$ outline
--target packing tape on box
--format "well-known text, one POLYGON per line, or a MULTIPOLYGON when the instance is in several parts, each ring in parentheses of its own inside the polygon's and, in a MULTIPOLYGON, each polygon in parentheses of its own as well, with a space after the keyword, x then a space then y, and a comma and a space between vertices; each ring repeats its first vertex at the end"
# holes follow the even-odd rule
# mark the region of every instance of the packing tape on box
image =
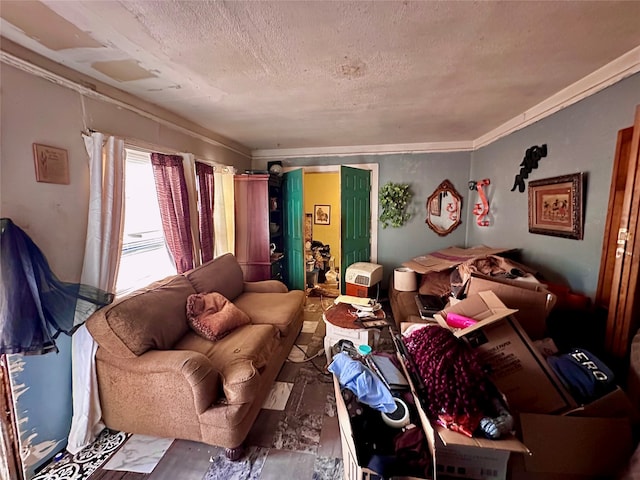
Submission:
POLYGON ((417 290, 417 282, 416 275, 415 271, 405 267, 401 267, 394 270, 394 286, 395 290, 400 291, 413 291, 417 290))

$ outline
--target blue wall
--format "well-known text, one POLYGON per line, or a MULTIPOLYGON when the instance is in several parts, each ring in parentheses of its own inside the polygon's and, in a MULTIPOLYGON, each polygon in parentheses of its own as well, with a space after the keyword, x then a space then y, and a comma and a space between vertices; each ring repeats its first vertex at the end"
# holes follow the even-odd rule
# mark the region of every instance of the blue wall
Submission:
POLYGON ((463 213, 468 205, 468 191, 467 187, 470 158, 470 152, 411 155, 396 155, 379 158, 380 168, 380 186, 390 181, 396 183, 409 183, 414 196, 411 206, 413 216, 404 227, 383 229, 380 225, 378 232, 378 263, 383 264, 386 279, 403 262, 420 255, 452 245, 465 246, 465 220, 447 236, 441 237, 431 230, 425 222, 426 216, 426 200, 445 178, 450 181, 463 198, 463 213))
POLYGON ((603 236, 608 204, 610 184, 618 130, 633 125, 636 104, 640 104, 640 74, 636 74, 551 116, 472 153, 471 174, 472 179, 490 178, 492 225, 488 227, 478 227, 471 217, 467 220, 467 244, 508 245, 521 248, 524 263, 535 267, 549 280, 567 284, 575 291, 593 296, 597 288, 603 236), (510 191, 527 147, 547 143, 549 155, 540 161, 538 169, 533 170, 526 182, 580 172, 586 172, 584 214, 584 240, 578 240, 528 233, 528 189, 523 193, 510 191))
POLYGON ((71 338, 61 333, 56 342, 60 353, 26 356, 16 354, 8 356, 8 361, 19 434, 20 450, 28 455, 23 460, 23 469, 26 478, 31 478, 38 467, 47 462, 52 455, 66 447, 72 411, 71 376, 71 338))

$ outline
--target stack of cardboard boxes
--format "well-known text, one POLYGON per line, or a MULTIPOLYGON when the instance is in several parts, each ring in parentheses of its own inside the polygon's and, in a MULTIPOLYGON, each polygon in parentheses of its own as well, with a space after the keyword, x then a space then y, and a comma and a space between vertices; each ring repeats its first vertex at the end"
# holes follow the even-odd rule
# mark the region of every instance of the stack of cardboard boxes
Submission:
MULTIPOLYGON (((489 277, 473 273, 466 286, 466 298, 446 308, 435 318, 443 327, 450 328, 444 320, 446 313, 452 312, 478 320, 474 326, 453 332, 471 345, 491 372, 491 379, 505 396, 516 419, 516 435, 510 438, 495 440, 468 437, 446 429, 431 421, 422 409, 417 409, 433 456, 432 478, 464 478, 474 480, 581 480, 612 477, 626 465, 633 449, 632 428, 638 421, 637 409, 620 387, 587 405, 580 405, 565 388, 542 354, 545 344, 546 320, 556 301, 556 296, 540 283, 489 277)), ((507 250, 476 247, 472 249, 449 248, 416 258, 403 264, 419 274, 450 269, 471 258, 499 253, 507 250)), ((373 473, 359 467, 356 456, 345 454, 345 477, 349 479, 374 478, 373 473)), ((342 418, 340 424, 343 443, 353 444, 352 431, 344 432, 342 418)), ((338 400, 338 414, 342 408, 338 400)))
MULTIPOLYGON (((478 352, 480 360, 489 368, 491 379, 506 397, 512 410, 516 415, 519 441, 512 439, 495 441, 471 439, 436 426, 430 444, 435 461, 435 475, 483 480, 511 479, 516 480, 576 480, 613 475, 624 467, 632 451, 631 425, 636 419, 635 409, 620 387, 588 405, 579 405, 556 376, 533 341, 542 339, 545 329, 545 320, 554 303, 554 297, 540 285, 494 280, 480 276, 471 276, 467 299, 445 309, 436 319, 443 327, 450 328, 445 321, 446 313, 452 312, 478 320, 475 325, 453 332, 478 352), (519 453, 511 455, 503 451, 519 453)), ((423 421, 425 429, 434 429, 425 415, 423 421)))

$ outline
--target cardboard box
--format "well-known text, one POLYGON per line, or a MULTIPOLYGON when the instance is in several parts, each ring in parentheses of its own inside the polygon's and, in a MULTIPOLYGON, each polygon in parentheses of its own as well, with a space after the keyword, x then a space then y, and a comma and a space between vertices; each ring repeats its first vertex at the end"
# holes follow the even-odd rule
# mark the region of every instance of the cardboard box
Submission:
POLYGON ((507 475, 507 467, 511 452, 504 450, 498 450, 457 445, 453 446, 446 446, 439 441, 439 437, 436 437, 437 441, 435 449, 436 455, 435 469, 437 475, 449 478, 460 478, 476 480, 490 480, 505 479, 507 475))
POLYGON ((424 274, 430 272, 436 272, 446 270, 454 267, 468 260, 478 257, 483 257, 489 255, 494 255, 513 250, 508 248, 493 248, 485 246, 478 246, 470 248, 448 247, 448 248, 429 253, 416 257, 409 261, 402 264, 420 274, 424 274))
POLYGON ((477 437, 471 438, 437 425, 431 427, 435 429, 433 453, 434 463, 434 478, 441 476, 479 480, 495 480, 506 479, 508 474, 507 466, 511 453, 530 454, 527 446, 514 437, 510 437, 500 440, 491 440, 477 437))
POLYGON ((469 281, 467 293, 468 296, 474 295, 482 291, 492 290, 506 307, 519 310, 513 314, 529 337, 533 340, 541 339, 545 336, 546 320, 557 300, 556 296, 552 293, 548 292, 543 284, 524 281, 491 278, 477 273, 472 273, 469 281))
POLYGON ((620 387, 616 387, 616 389, 586 405, 583 405, 567 412, 565 415, 583 417, 629 418, 633 424, 640 422, 640 415, 637 408, 631 401, 624 391, 620 387))
MULTIPOLYGON (((348 412, 341 393, 341 388, 337 378, 333 375, 334 388, 341 441, 344 475, 344 480, 380 480, 381 478, 378 474, 362 465, 357 455, 356 442, 348 412)), ((410 477, 393 477, 397 480, 403 479, 406 480, 425 480, 420 478, 410 477)))
MULTIPOLYGON (((509 455, 508 448, 501 452, 491 452, 491 440, 468 438, 438 426, 432 428, 433 434, 427 436, 435 459, 436 475, 487 480, 503 479, 516 480, 591 480, 615 473, 627 464, 632 449, 631 422, 636 414, 636 410, 624 392, 619 388, 589 404, 578 407, 533 346, 529 338, 512 315, 514 311, 506 307, 492 291, 482 291, 444 310, 442 314, 451 311, 480 320, 477 324, 454 332, 458 336, 467 339, 471 344, 480 343, 476 348, 485 349, 480 356, 506 375, 494 381, 507 397, 512 407, 516 397, 520 413, 518 417, 523 449, 518 450, 515 443, 511 452, 521 451, 524 455, 509 455), (520 368, 511 368, 514 361, 520 368)), ((438 323, 446 327, 443 315, 437 315, 438 323)), ((505 446, 516 440, 511 438, 506 445, 499 441, 492 446, 505 446)))
POLYGON ((509 458, 512 452, 528 454, 529 449, 514 436, 499 440, 491 440, 478 437, 471 438, 456 432, 447 429, 430 420, 422 407, 414 385, 402 358, 398 356, 414 397, 417 410, 429 447, 433 461, 433 478, 462 478, 474 480, 505 480, 507 476, 507 467, 509 458))
POLYGON ((525 457, 520 455, 512 455, 509 460, 508 469, 508 479, 511 480, 597 480, 590 476, 563 473, 541 472, 530 472, 526 471, 525 462, 525 457))
POLYGON ((580 475, 598 478, 612 476, 626 465, 632 452, 632 439, 629 419, 621 418, 584 418, 558 415, 522 414, 520 418, 523 440, 531 450, 531 455, 524 459, 526 472, 534 472, 570 475, 580 475))
POLYGON ((617 389, 587 405, 581 406, 560 416, 531 414, 521 414, 520 419, 522 435, 533 453, 530 458, 513 458, 509 466, 511 480, 588 480, 600 478, 604 475, 611 476, 626 466, 632 450, 631 426, 638 413, 635 407, 622 389, 617 389))
POLYGON ((576 406, 573 400, 512 314, 517 310, 507 308, 492 291, 482 291, 434 315, 440 326, 453 330, 455 335, 464 339, 478 354, 480 360, 486 367, 493 382, 506 397, 511 409, 519 412, 550 413, 565 411, 576 406), (474 325, 463 329, 455 330, 446 324, 445 317, 448 312, 453 312, 479 321, 474 325))

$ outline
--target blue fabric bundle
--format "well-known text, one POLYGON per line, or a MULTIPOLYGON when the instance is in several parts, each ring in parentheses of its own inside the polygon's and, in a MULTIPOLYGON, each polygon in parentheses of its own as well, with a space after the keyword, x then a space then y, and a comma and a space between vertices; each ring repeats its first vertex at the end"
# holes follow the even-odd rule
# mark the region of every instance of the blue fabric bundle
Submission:
POLYGON ((397 408, 394 398, 389 390, 380 379, 375 374, 359 361, 352 359, 346 352, 342 352, 335 355, 331 364, 329 365, 328 370, 336 375, 341 386, 350 389, 357 397, 360 402, 370 406, 375 409, 387 413, 393 413, 397 408))
POLYGON ((70 335, 74 332, 74 318, 79 299, 89 303, 92 309, 103 306, 113 301, 113 295, 88 285, 60 281, 51 270, 43 253, 25 232, 8 218, 1 218, 0 223, 0 354, 8 353, 41 354, 57 350, 55 340, 61 332, 70 335))
POLYGON ((594 400, 615 389, 614 373, 602 361, 589 351, 577 347, 569 353, 550 357, 547 360, 550 365, 566 387, 572 394, 576 400, 582 403, 587 403, 594 400))

